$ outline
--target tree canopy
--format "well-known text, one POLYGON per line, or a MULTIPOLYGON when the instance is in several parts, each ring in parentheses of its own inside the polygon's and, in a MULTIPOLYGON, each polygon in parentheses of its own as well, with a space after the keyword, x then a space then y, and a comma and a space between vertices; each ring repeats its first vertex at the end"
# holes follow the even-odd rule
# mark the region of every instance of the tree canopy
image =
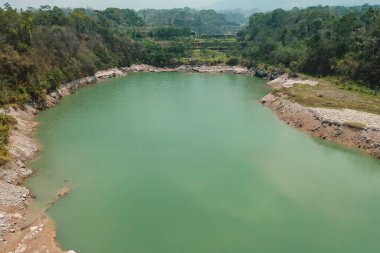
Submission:
POLYGON ((57 7, 43 6, 38 9, 17 10, 6 4, 0 11, 0 104, 23 103, 31 99, 35 101, 42 101, 46 92, 57 87, 61 84, 81 77, 94 74, 98 70, 118 66, 127 66, 133 63, 148 63, 162 65, 170 65, 172 55, 167 50, 152 43, 143 42, 134 40, 134 36, 136 28, 143 26, 144 22, 135 11, 127 9, 123 10, 112 8, 101 11, 89 9, 62 9, 57 7))
POLYGON ((280 9, 265 13, 256 13, 250 16, 247 26, 237 34, 241 47, 237 47, 235 38, 224 38, 224 34, 232 31, 241 25, 233 22, 242 20, 233 13, 219 13, 212 10, 194 10, 189 8, 165 10, 142 10, 138 12, 128 9, 109 8, 104 10, 95 10, 82 8, 68 9, 46 6, 35 9, 17 10, 6 4, 0 11, 0 105, 30 101, 42 101, 47 91, 54 89, 62 83, 93 74, 98 70, 118 66, 127 66, 134 63, 144 63, 159 66, 167 66, 184 63, 195 64, 217 64, 224 63, 257 66, 264 63, 314 75, 334 75, 379 90, 380 70, 380 6, 334 7, 312 7, 305 9, 294 8, 288 11, 280 9), (194 32, 202 34, 213 34, 215 35, 193 38, 194 32))
POLYGON ((281 65, 295 71, 299 71, 314 75, 335 75, 347 79, 353 80, 374 89, 379 89, 380 85, 380 9, 376 6, 365 5, 360 7, 312 7, 305 9, 295 9, 288 11, 278 9, 271 12, 253 14, 250 18, 248 26, 238 34, 242 45, 243 56, 246 60, 248 65, 256 65, 260 62, 275 65, 281 65))

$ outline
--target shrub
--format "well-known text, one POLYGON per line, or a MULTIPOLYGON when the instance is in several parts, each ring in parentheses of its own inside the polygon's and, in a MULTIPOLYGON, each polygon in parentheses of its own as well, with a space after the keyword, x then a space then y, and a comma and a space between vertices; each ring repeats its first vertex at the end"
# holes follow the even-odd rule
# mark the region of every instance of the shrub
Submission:
POLYGON ((237 58, 231 58, 227 61, 227 65, 231 66, 235 66, 239 64, 239 59, 237 58))
POLYGON ((7 162, 9 159, 8 146, 9 142, 9 138, 12 126, 16 124, 16 120, 12 117, 7 115, 0 115, 0 166, 7 162))

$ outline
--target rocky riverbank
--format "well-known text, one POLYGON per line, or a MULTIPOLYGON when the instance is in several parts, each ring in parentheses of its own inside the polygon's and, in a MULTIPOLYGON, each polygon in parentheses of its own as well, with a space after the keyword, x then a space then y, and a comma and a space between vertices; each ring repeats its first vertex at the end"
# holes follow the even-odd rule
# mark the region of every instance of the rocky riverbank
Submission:
MULTIPOLYGON (((332 141, 353 147, 359 148, 380 159, 380 115, 363 112, 347 109, 338 109, 316 108, 308 107, 289 101, 286 96, 280 93, 275 93, 268 95, 261 99, 261 103, 267 106, 273 110, 281 120, 292 126, 319 138, 332 141)), ((312 85, 316 85, 319 83, 314 80, 309 80, 293 79, 286 76, 282 76, 276 80, 267 83, 275 88, 288 88, 295 84, 312 85)))
POLYGON ((19 109, 11 108, 5 112, 4 110, 0 113, 6 113, 13 116, 17 120, 17 124, 13 129, 10 138, 10 146, 9 151, 11 159, 0 171, 0 252, 10 252, 14 253, 29 252, 63 252, 55 245, 55 233, 52 222, 45 216, 41 216, 30 224, 26 225, 26 214, 30 203, 35 196, 31 194, 29 190, 21 185, 23 179, 32 174, 32 171, 26 167, 26 163, 34 158, 37 153, 37 146, 31 137, 33 129, 36 124, 33 119, 38 110, 34 107, 26 104, 23 109, 19 109))

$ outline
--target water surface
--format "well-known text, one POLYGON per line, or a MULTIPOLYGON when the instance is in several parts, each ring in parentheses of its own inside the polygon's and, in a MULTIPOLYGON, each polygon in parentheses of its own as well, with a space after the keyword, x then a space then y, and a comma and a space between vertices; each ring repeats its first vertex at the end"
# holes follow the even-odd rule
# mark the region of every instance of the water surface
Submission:
POLYGON ((330 252, 339 253, 380 252, 380 162, 357 151, 318 140, 289 127, 277 119, 270 110, 255 101, 270 91, 263 80, 241 75, 166 73, 145 73, 109 80, 88 88, 82 89, 67 97, 56 107, 40 113, 37 118, 40 123, 36 135, 41 144, 41 155, 32 165, 38 174, 27 182, 38 197, 33 210, 44 207, 62 186, 67 185, 71 190, 70 194, 51 208, 48 212, 56 222, 59 243, 66 249, 74 249, 82 253, 114 252, 139 253, 322 253, 330 252))

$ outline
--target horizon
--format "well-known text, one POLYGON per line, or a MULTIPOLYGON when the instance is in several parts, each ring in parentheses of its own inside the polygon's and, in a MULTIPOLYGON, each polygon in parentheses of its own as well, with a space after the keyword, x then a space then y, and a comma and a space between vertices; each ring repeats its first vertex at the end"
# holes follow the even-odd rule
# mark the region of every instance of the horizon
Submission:
POLYGON ((115 8, 139 10, 146 9, 161 9, 186 8, 199 9, 230 10, 243 9, 248 10, 257 9, 263 11, 272 10, 277 8, 290 9, 295 7, 304 8, 321 5, 324 6, 360 6, 366 4, 375 5, 380 4, 380 0, 371 1, 361 0, 342 0, 328 1, 322 0, 316 1, 310 0, 305 3, 305 1, 296 0, 284 2, 275 0, 269 5, 260 0, 240 1, 234 2, 232 6, 229 1, 223 0, 176 0, 178 1, 163 0, 159 2, 152 0, 145 0, 141 1, 135 0, 128 1, 118 0, 113 0, 105 2, 100 1, 82 0, 78 1, 72 0, 65 1, 63 5, 60 1, 54 0, 37 0, 32 3, 29 1, 21 0, 7 1, 1 0, 0 3, 3 7, 5 3, 9 3, 13 7, 19 9, 25 9, 29 7, 37 8, 44 5, 48 5, 52 7, 57 6, 63 8, 87 8, 100 10, 113 7, 115 8))

